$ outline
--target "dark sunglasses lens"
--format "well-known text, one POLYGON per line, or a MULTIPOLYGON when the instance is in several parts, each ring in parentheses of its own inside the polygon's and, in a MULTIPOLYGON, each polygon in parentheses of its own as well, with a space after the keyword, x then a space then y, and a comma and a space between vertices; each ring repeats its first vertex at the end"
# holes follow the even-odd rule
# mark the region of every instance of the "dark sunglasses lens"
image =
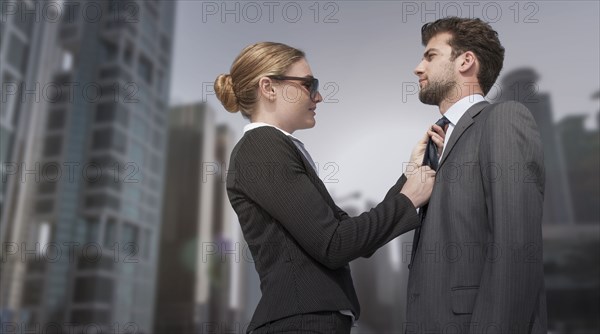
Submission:
POLYGON ((310 96, 311 100, 314 100, 316 97, 319 87, 319 83, 318 79, 314 78, 311 83, 310 88, 310 96))

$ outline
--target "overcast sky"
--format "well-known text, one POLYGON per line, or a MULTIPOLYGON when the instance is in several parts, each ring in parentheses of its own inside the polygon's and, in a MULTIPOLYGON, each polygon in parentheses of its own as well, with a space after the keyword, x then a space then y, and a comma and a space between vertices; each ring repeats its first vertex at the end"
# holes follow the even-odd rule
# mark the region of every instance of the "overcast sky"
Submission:
POLYGON ((334 196, 341 197, 360 189, 364 199, 381 200, 387 190, 401 174, 403 161, 407 161, 412 147, 428 126, 439 118, 438 108, 422 105, 413 90, 417 83, 413 70, 421 58, 420 28, 423 23, 447 16, 478 17, 491 23, 498 32, 506 51, 503 74, 522 67, 532 67, 540 76, 538 91, 551 93, 554 119, 559 120, 566 115, 577 113, 591 115, 599 110, 599 101, 590 97, 600 89, 600 25, 600 9, 598 1, 481 2, 477 1, 456 2, 344 1, 300 1, 290 2, 268 1, 178 1, 171 95, 172 104, 190 103, 205 100, 214 109, 218 122, 228 123, 238 139, 246 122, 239 114, 228 114, 212 93, 212 84, 219 73, 228 73, 233 60, 246 45, 261 41, 283 42, 305 51, 314 74, 320 81, 325 102, 318 105, 315 128, 296 132, 320 167, 320 175, 334 196))

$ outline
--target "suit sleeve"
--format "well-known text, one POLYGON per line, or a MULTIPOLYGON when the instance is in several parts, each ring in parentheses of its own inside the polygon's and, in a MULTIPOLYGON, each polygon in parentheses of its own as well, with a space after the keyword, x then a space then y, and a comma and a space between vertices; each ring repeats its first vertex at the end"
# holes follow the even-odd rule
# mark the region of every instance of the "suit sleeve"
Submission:
POLYGON ((537 307, 538 295, 543 287, 542 244, 541 220, 542 216, 544 181, 543 155, 540 138, 534 119, 526 107, 516 102, 506 102, 496 106, 490 113, 485 125, 480 148, 480 157, 488 219, 487 224, 492 237, 490 244, 485 247, 487 253, 471 323, 471 333, 477 333, 488 330, 495 333, 529 332, 530 320, 537 307))
POLYGON ((309 178, 298 154, 286 137, 273 131, 254 131, 246 134, 247 138, 237 153, 236 170, 240 171, 236 177, 236 186, 282 225, 302 248, 316 260, 331 269, 336 269, 344 266, 353 259, 372 252, 397 236, 415 228, 420 224, 414 207, 409 199, 402 194, 391 195, 371 210, 356 217, 343 216, 340 221, 309 178))
POLYGON ((384 200, 392 197, 399 193, 402 189, 407 180, 406 176, 403 173, 402 175, 398 180, 395 185, 391 187, 384 198, 384 200))
MULTIPOLYGON (((384 200, 391 198, 400 192, 402 188, 407 180, 406 176, 403 174, 398 180, 395 185, 391 187, 384 198, 384 200)), ((377 250, 377 248, 363 255, 362 257, 366 258, 370 258, 377 250)))

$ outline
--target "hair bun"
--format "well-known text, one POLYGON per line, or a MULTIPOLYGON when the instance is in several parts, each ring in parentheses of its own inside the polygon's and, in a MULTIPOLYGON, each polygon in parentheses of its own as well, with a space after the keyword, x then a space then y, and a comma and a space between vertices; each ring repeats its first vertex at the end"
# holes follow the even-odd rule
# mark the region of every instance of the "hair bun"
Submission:
POLYGON ((221 74, 216 78, 214 85, 214 89, 216 93, 217 97, 221 102, 224 107, 228 112, 234 113, 240 110, 237 99, 234 93, 232 80, 231 75, 227 74, 221 74))

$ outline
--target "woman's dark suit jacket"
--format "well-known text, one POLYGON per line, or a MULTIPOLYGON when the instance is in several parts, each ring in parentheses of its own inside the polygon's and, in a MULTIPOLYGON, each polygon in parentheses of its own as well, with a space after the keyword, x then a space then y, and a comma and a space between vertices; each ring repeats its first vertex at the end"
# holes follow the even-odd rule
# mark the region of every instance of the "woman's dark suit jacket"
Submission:
POLYGON ((248 131, 233 149, 227 179, 227 191, 231 203, 238 216, 244 236, 253 257, 260 280, 262 296, 247 331, 251 331, 264 324, 293 315, 323 311, 351 310, 358 319, 360 310, 348 263, 355 258, 369 255, 394 238, 420 225, 416 210, 411 201, 399 192, 407 179, 403 175, 390 190, 384 200, 374 208, 356 217, 350 217, 336 205, 312 167, 290 138, 276 128, 264 126, 248 131))

